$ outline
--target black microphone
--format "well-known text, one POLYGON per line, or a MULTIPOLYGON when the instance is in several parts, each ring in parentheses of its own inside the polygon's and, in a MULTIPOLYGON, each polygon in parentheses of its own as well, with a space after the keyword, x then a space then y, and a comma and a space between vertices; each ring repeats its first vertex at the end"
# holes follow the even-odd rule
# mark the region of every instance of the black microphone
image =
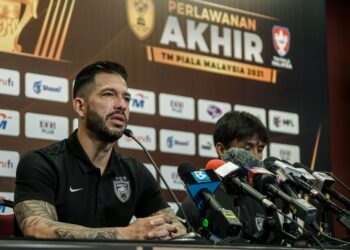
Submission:
POLYGON ((225 152, 223 158, 228 160, 238 165, 246 170, 248 178, 253 187, 258 191, 263 194, 274 197, 279 197, 284 201, 291 205, 291 209, 292 213, 303 220, 307 223, 312 223, 316 218, 317 213, 317 209, 313 206, 304 200, 299 198, 293 198, 281 190, 276 184, 276 176, 266 169, 261 167, 256 167, 252 164, 256 164, 259 166, 263 166, 263 163, 259 159, 252 155, 246 150, 241 148, 231 148, 225 152))
POLYGON ((238 177, 241 171, 240 167, 230 162, 225 162, 222 160, 217 159, 213 159, 208 162, 205 169, 211 169, 215 170, 216 174, 221 177, 223 183, 228 193, 233 194, 237 194, 243 191, 243 192, 247 194, 253 198, 266 208, 269 209, 275 210, 277 209, 276 205, 266 198, 267 197, 257 191, 246 183, 242 181, 238 177))
POLYGON ((350 200, 336 191, 330 187, 336 182, 334 178, 326 173, 325 173, 318 171, 313 171, 302 163, 295 162, 293 165, 297 168, 302 168, 304 169, 313 175, 317 180, 318 181, 316 186, 321 192, 329 194, 332 197, 340 202, 349 210, 350 208, 350 200))
POLYGON ((213 193, 218 188, 221 183, 219 178, 213 170, 198 170, 191 164, 186 162, 179 165, 178 170, 178 175, 184 183, 187 191, 194 202, 200 213, 204 218, 202 222, 203 227, 207 227, 211 233, 221 238, 232 237, 237 236, 240 232, 242 225, 234 213, 230 210, 223 208, 219 202, 216 199, 213 193))
POLYGON ((316 185, 316 180, 315 176, 311 175, 305 166, 299 163, 295 163, 294 166, 288 162, 284 161, 283 162, 274 157, 270 157, 273 162, 278 166, 283 168, 283 170, 286 170, 293 179, 296 184, 305 192, 309 194, 313 198, 318 200, 322 206, 328 208, 333 211, 336 215, 337 220, 341 223, 348 229, 350 229, 350 211, 340 208, 334 203, 318 189, 310 184, 316 185), (301 176, 300 173, 304 173, 301 176))
POLYGON ((183 208, 177 198, 175 194, 169 186, 167 182, 161 173, 159 168, 151 156, 146 148, 142 145, 140 141, 136 139, 136 138, 131 130, 126 128, 123 132, 125 136, 130 137, 142 148, 144 152, 147 156, 150 161, 166 187, 172 197, 172 198, 182 213, 185 219, 184 223, 189 233, 184 236, 180 236, 178 237, 185 238, 196 238, 200 237, 189 223, 189 222, 188 218, 183 208))
POLYGON ((317 199, 323 207, 329 208, 329 209, 333 211, 336 215, 337 220, 342 224, 349 230, 350 230, 350 212, 347 210, 339 208, 339 207, 321 192, 321 191, 314 187, 297 177, 293 175, 291 175, 294 180, 304 192, 308 193, 311 197, 317 199))
POLYGON ((264 159, 264 164, 266 169, 267 169, 276 175, 277 179, 278 186, 282 188, 282 190, 288 194, 290 196, 295 199, 297 199, 299 198, 298 193, 295 189, 296 185, 297 186, 294 181, 290 175, 285 173, 282 169, 277 167, 270 161, 265 161, 264 159))
POLYGON ((280 169, 287 175, 292 175, 298 177, 308 183, 313 185, 317 182, 316 178, 309 173, 309 172, 304 169, 295 167, 287 161, 281 160, 275 157, 269 157, 264 160, 264 162, 265 166, 274 167, 280 169))

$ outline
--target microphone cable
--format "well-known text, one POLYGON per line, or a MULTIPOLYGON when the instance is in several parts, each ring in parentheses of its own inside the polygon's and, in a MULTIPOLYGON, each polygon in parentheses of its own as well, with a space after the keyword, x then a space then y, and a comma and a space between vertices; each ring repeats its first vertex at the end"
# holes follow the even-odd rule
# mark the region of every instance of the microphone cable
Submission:
MULTIPOLYGON (((324 250, 325 248, 323 244, 314 236, 311 232, 300 225, 299 226, 298 222, 293 219, 289 217, 287 217, 289 216, 281 211, 277 210, 275 211, 280 214, 285 218, 288 220, 289 220, 293 223, 305 233, 313 238, 313 239, 320 248, 320 249, 324 250)), ((294 235, 293 237, 296 239, 294 235)), ((288 232, 287 234, 289 234, 288 232)))
POLYGON ((331 176, 338 182, 339 182, 339 184, 345 188, 348 192, 350 192, 350 188, 342 181, 331 172, 325 172, 325 173, 330 175, 331 176))
MULTIPOLYGON (((170 194, 172 198, 182 213, 185 219, 184 223, 186 224, 186 228, 188 229, 189 233, 194 233, 196 234, 195 237, 197 237, 197 232, 194 229, 190 224, 188 218, 188 217, 180 203, 177 198, 175 194, 171 189, 167 183, 167 182, 161 173, 159 168, 151 156, 146 148, 136 138, 133 133, 130 129, 125 129, 123 133, 128 137, 130 137, 141 147, 148 158, 151 162, 159 176, 163 182, 170 194)), ((184 220, 179 220, 182 221, 184 220)))

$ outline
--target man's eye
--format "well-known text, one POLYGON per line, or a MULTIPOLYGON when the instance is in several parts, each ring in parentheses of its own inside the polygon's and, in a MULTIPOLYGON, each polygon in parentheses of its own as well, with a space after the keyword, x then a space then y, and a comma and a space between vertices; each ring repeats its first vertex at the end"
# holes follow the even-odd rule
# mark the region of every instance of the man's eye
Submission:
POLYGON ((262 147, 258 148, 259 153, 260 152, 263 152, 264 148, 265 147, 262 147))
POLYGON ((129 97, 125 97, 124 99, 128 104, 130 102, 131 98, 129 97))
POLYGON ((111 92, 106 92, 102 95, 105 96, 113 96, 113 93, 111 92))
POLYGON ((245 150, 249 151, 251 148, 249 145, 247 145, 243 147, 245 150))

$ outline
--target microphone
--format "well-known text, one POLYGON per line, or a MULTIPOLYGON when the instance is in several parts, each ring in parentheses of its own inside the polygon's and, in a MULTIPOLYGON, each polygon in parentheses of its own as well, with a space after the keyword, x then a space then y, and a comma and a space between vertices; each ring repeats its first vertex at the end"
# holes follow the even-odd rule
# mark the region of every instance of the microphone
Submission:
POLYGON ((169 186, 167 182, 161 173, 159 168, 151 156, 148 151, 138 139, 134 136, 132 131, 131 130, 126 128, 123 133, 126 136, 131 138, 141 147, 153 166, 156 171, 165 185, 175 203, 182 213, 185 219, 184 223, 187 229, 188 233, 183 236, 179 236, 179 240, 181 238, 196 238, 200 237, 195 231, 192 226, 188 223, 189 221, 187 216, 184 210, 173 191, 169 186))
MULTIPOLYGON (((294 168, 293 173, 292 170, 289 174, 293 179, 296 184, 305 192, 307 193, 313 198, 317 199, 323 207, 326 207, 333 211, 336 215, 337 220, 342 224, 348 229, 350 229, 350 211, 340 208, 327 197, 318 189, 311 185, 307 183, 307 180, 304 182, 305 178, 300 178, 301 176, 297 174, 304 171, 314 178, 316 181, 316 178, 303 168, 295 168, 288 163, 279 161, 276 157, 269 157, 274 161, 275 165, 280 166, 285 166, 284 170, 286 169, 290 169, 294 168), (296 175, 293 174, 296 173, 296 175)), ((297 166, 301 166, 300 164, 296 164, 297 166)), ((311 180, 311 178, 306 178, 306 179, 311 180)), ((311 182, 314 184, 315 186, 315 182, 311 182)), ((302 176, 307 176, 306 174, 302 176)))
POLYGON ((242 181, 238 178, 238 174, 242 171, 240 167, 230 162, 226 162, 218 159, 214 159, 209 161, 206 166, 206 169, 213 169, 218 176, 220 176, 228 193, 234 194, 238 194, 241 190, 252 197, 266 208, 269 209, 277 210, 276 205, 269 200, 263 195, 253 188, 246 183, 242 181))
POLYGON ((349 230, 350 230, 350 212, 344 209, 339 208, 339 207, 329 199, 317 189, 302 180, 295 176, 291 175, 295 182, 306 192, 312 197, 315 198, 320 201, 320 204, 325 207, 327 207, 333 211, 336 215, 337 220, 341 223, 349 230))
POLYGON ((249 167, 264 167, 263 162, 256 157, 251 154, 246 150, 241 148, 240 148, 233 147, 227 150, 226 150, 224 154, 222 159, 227 162, 228 161, 229 161, 239 166, 244 168, 249 167))
MULTIPOLYGON (((276 205, 274 204, 263 195, 259 192, 238 178, 238 174, 242 172, 242 168, 229 161, 230 162, 225 162, 221 160, 216 159, 208 162, 206 168, 207 169, 215 169, 215 172, 221 177, 227 191, 231 193, 234 192, 238 193, 239 191, 243 190, 243 192, 249 195, 255 199, 266 208, 270 209, 270 211, 275 211, 280 214, 284 217, 287 218, 298 227, 300 227, 296 221, 288 217, 285 213, 281 212, 277 209, 276 205)), ((276 230, 278 232, 282 235, 290 239, 294 240, 298 239, 292 234, 284 231, 277 228, 273 225, 272 230, 276 230)), ((240 161, 242 163, 246 161, 245 157, 241 158, 237 157, 240 161)), ((266 230, 270 231, 271 229, 268 227, 266 230)), ((307 231, 303 228, 300 228, 304 231, 307 231)), ((255 168, 258 169, 264 169, 262 168, 255 168)), ((252 159, 255 161, 257 159, 252 159)), ((253 161, 249 162, 252 163, 253 161)), ((265 224, 268 225, 272 224, 265 224)))
POLYGON ((292 175, 300 178, 310 184, 315 185, 317 181, 315 177, 310 174, 309 172, 302 168, 296 168, 292 165, 286 161, 282 161, 275 157, 269 157, 264 160, 265 167, 269 166, 267 167, 273 168, 273 167, 281 169, 284 173, 288 175, 292 175))
POLYGON ((231 148, 224 153, 224 159, 227 159, 235 163, 241 164, 241 167, 246 169, 248 173, 248 178, 253 185, 254 188, 261 193, 266 195, 275 197, 276 196, 280 197, 284 201, 291 205, 291 210, 295 215, 303 220, 307 223, 313 222, 316 218, 317 213, 317 209, 313 206, 304 200, 299 198, 295 195, 298 198, 293 198, 281 190, 276 184, 276 177, 271 172, 264 168, 260 167, 253 167, 252 163, 253 164, 257 164, 259 166, 263 166, 262 161, 250 154, 247 150, 239 148, 231 148))
POLYGON ((225 238, 229 236, 237 236, 241 229, 242 225, 236 216, 233 212, 222 207, 216 199, 213 193, 219 186, 221 182, 220 180, 213 170, 198 170, 191 164, 186 162, 179 165, 178 170, 178 174, 185 185, 187 191, 202 215, 205 217, 202 224, 204 228, 208 228, 211 233, 221 238, 225 238))
POLYGON ((293 165, 297 168, 302 168, 309 172, 310 173, 317 179, 317 183, 316 187, 324 193, 327 193, 334 198, 340 202, 349 210, 350 208, 350 200, 333 189, 330 187, 335 183, 335 179, 331 176, 325 173, 318 171, 313 171, 302 163, 295 162, 293 165))

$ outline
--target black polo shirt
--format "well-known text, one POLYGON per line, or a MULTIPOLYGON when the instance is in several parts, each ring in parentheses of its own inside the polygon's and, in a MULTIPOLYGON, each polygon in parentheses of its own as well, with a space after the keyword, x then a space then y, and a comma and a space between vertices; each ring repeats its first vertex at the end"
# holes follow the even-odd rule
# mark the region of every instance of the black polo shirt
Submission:
POLYGON ((91 227, 104 227, 127 226, 133 215, 137 217, 145 217, 168 206, 161 194, 158 184, 152 175, 142 163, 130 157, 124 156, 113 150, 104 174, 100 176, 100 170, 91 163, 79 142, 76 130, 69 138, 39 150, 33 151, 23 156, 18 165, 16 178, 15 203, 26 200, 41 200, 49 202, 56 207, 59 221, 91 227))

